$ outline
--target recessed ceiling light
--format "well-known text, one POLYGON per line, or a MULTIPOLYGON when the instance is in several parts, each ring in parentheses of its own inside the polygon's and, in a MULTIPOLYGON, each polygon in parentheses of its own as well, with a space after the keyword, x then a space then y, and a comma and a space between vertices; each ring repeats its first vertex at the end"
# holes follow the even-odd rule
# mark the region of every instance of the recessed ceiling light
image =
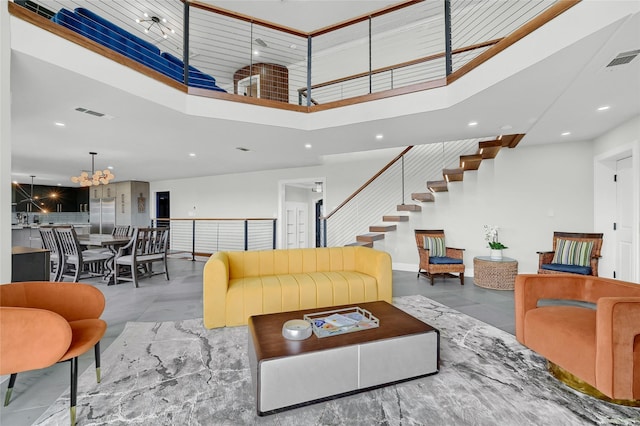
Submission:
POLYGON ((194 153, 189 153, 189 156, 192 157, 196 157, 196 154, 194 153))
POLYGON ((610 109, 610 106, 606 105, 602 106, 596 109, 599 111, 604 111, 610 109))
POLYGON ((292 49, 296 49, 297 47, 297 45, 295 44, 291 44, 289 47, 292 49))
POLYGON ((107 169, 112 170, 115 168, 112 166, 108 166, 107 169))
POLYGON ((313 146, 310 144, 305 144, 305 148, 308 149, 309 149, 313 146))
POLYGON ((567 131, 560 134, 563 136, 567 136, 571 134, 571 132, 567 131))
POLYGON ((57 183, 57 186, 62 186, 62 184, 61 183, 57 183))
POLYGON ((259 56, 259 51, 256 50, 252 53, 256 56, 259 56))
POLYGON ((65 125, 65 123, 59 122, 58 122, 53 123, 57 126, 62 127, 66 126, 65 125))
POLYGON ((378 134, 375 136, 377 140, 380 140, 384 138, 384 135, 382 134, 378 134))
POLYGON ((478 122, 476 121, 472 121, 468 123, 468 126, 473 127, 473 126, 477 126, 478 124, 478 122))

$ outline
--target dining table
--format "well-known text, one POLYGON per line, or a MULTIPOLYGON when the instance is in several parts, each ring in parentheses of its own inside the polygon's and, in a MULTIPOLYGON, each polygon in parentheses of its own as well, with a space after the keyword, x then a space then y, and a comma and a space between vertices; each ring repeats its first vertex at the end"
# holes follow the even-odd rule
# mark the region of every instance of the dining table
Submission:
POLYGON ((108 249, 111 254, 110 258, 106 260, 104 264, 105 270, 104 278, 109 286, 115 284, 114 261, 115 256, 119 248, 129 243, 132 237, 128 236, 114 236, 110 234, 99 234, 91 233, 93 234, 78 235, 78 241, 82 246, 93 247, 103 247, 108 249))

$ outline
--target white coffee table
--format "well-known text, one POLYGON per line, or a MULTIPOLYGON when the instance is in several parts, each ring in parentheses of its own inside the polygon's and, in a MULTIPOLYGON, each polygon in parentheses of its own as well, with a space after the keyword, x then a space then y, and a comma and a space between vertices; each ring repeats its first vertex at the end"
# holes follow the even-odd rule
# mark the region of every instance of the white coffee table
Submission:
POLYGON ((370 302, 356 305, 369 311, 380 320, 380 327, 372 329, 319 339, 314 335, 302 341, 286 340, 281 334, 283 323, 291 319, 302 319, 304 314, 325 311, 329 308, 253 316, 249 320, 249 357, 257 411, 260 416, 288 409, 437 373, 439 366, 439 331, 386 302, 370 302))

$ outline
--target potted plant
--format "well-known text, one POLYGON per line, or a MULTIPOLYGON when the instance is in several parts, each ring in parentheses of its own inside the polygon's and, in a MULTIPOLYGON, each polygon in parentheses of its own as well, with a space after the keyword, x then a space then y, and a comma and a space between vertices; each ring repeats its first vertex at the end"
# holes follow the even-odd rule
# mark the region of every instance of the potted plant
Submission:
POLYGON ((499 228, 493 225, 484 225, 485 240, 486 240, 491 251, 490 255, 491 259, 498 260, 502 260, 502 250, 507 248, 509 248, 502 243, 498 241, 498 230, 499 228))

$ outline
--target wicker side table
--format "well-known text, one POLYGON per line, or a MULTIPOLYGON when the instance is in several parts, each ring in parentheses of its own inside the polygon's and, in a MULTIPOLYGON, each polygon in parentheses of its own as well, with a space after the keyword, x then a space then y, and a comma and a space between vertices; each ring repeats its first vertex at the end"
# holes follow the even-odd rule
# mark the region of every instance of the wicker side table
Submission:
POLYGON ((505 257, 499 260, 493 259, 487 256, 474 257, 474 284, 484 288, 500 290, 514 290, 515 278, 518 272, 518 264, 517 260, 511 258, 505 257))

